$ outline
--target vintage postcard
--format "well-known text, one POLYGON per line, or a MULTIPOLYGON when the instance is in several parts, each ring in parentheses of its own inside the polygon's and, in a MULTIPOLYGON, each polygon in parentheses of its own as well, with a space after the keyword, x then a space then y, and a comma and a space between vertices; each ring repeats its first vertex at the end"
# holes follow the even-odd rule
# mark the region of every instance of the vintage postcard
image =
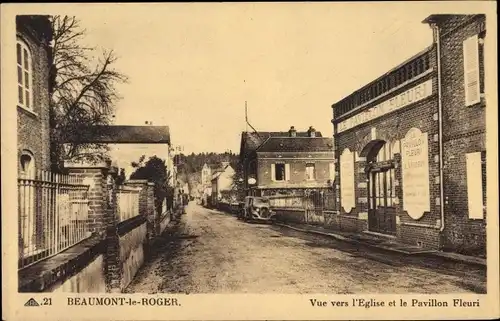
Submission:
POLYGON ((499 317, 499 266, 498 165, 497 26, 496 3, 492 1, 402 2, 179 3, 63 4, 6 4, 1 6, 2 302, 3 320, 339 320, 474 319, 499 317))

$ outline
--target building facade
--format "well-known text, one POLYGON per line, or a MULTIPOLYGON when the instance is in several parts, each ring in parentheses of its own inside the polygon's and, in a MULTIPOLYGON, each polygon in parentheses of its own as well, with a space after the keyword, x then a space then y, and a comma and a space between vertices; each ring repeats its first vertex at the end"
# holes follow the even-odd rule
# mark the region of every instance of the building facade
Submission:
POLYGON ((244 171, 243 175, 248 189, 247 195, 264 196, 277 195, 296 195, 303 194, 305 190, 331 189, 335 173, 333 151, 333 142, 331 138, 325 138, 311 126, 306 132, 299 132, 292 126, 288 132, 256 133, 246 133, 242 138, 242 159, 244 171))
POLYGON ((227 201, 231 201, 231 192, 233 189, 233 177, 236 171, 230 166, 229 162, 222 162, 219 170, 216 170, 211 181, 212 205, 217 205, 218 201, 223 200, 227 201))
POLYGON ((50 22, 47 16, 21 16, 16 16, 17 85, 17 114, 18 172, 21 176, 33 178, 38 170, 48 170, 50 166, 50 138, 49 115, 49 95, 52 79, 50 75, 52 55, 50 44, 52 37, 52 31, 50 22))
MULTIPOLYGON (((363 231, 394 238, 405 243, 432 249, 446 248, 463 252, 485 251, 484 216, 470 219, 467 189, 481 188, 481 153, 484 149, 484 112, 479 94, 484 67, 480 63, 479 38, 482 16, 447 16, 430 16, 425 22, 431 24, 435 40, 429 47, 333 105, 333 118, 335 150, 335 160, 338 170, 336 178, 337 216, 331 223, 336 228, 361 232, 363 231), (471 37, 477 42, 471 50, 469 42, 471 37), (474 240, 473 244, 465 244, 464 239, 474 240), (470 168, 475 174, 468 174, 470 168), (475 71, 478 76, 470 76, 475 71)), ((475 211, 479 211, 479 200, 474 200, 475 211)))

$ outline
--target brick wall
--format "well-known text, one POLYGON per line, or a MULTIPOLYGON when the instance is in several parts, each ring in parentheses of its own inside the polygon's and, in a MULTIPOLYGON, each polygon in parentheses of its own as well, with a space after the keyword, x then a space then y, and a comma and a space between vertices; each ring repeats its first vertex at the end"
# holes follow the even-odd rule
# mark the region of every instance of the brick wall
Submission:
MULTIPOLYGON (((463 41, 469 37, 479 33, 482 38, 484 30, 485 17, 459 16, 447 19, 440 24, 443 95, 444 164, 445 226, 443 245, 445 250, 451 250, 467 254, 485 255, 486 220, 471 220, 468 216, 467 181, 466 174, 466 153, 486 151, 485 130, 486 115, 484 98, 479 104, 472 106, 465 106, 463 46, 463 41)), ((480 79, 484 83, 484 66, 480 46, 480 79)), ((481 89, 485 88, 481 84, 481 89)))
MULTIPOLYGON (((18 22, 17 27, 17 39, 23 41, 29 48, 31 52, 33 77, 33 109, 29 110, 19 106, 17 107, 18 157, 24 152, 26 152, 34 157, 37 170, 45 170, 50 167, 49 111, 49 48, 47 43, 43 40, 27 25, 18 22)), ((20 162, 17 169, 20 171, 20 162)))

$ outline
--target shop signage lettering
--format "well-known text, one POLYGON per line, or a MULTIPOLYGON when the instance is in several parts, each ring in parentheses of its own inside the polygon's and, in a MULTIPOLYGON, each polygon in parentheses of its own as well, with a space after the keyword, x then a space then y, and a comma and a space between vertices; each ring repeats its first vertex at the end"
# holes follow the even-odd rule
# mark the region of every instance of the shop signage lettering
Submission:
POLYGON ((402 178, 403 202, 403 208, 408 214, 412 218, 416 220, 421 218, 425 212, 430 211, 429 171, 428 150, 428 133, 422 133, 418 128, 413 128, 408 131, 405 137, 401 142, 402 178))
POLYGON ((340 184, 341 204, 344 209, 348 214, 355 206, 355 193, 354 170, 354 154, 350 150, 346 148, 343 152, 340 157, 340 184))
POLYGON ((339 123, 337 127, 337 133, 339 133, 357 126, 387 114, 405 107, 429 97, 432 93, 432 79, 429 80, 414 87, 365 111, 355 115, 339 123))

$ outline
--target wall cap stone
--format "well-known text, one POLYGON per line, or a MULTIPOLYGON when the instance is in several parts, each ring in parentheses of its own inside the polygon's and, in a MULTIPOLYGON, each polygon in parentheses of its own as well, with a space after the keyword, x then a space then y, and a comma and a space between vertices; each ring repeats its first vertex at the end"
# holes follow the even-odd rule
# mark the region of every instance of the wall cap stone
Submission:
POLYGON ((125 185, 130 184, 144 184, 144 185, 148 184, 148 180, 146 179, 129 179, 131 180, 126 180, 124 183, 125 185))
POLYGON ((110 163, 108 162, 102 162, 92 163, 81 161, 82 162, 68 161, 64 161, 64 167, 69 169, 73 168, 74 169, 78 168, 83 169, 89 168, 96 169, 110 169, 111 167, 110 163))

